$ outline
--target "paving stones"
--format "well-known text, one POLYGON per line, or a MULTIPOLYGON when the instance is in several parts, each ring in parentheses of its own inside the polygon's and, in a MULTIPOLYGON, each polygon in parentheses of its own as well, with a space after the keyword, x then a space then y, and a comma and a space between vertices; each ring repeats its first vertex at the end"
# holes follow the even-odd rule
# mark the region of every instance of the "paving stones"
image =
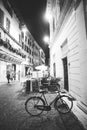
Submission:
MULTIPOLYGON (((23 92, 22 91, 22 87, 21 89, 20 83, 11 83, 10 85, 6 84, 1 85, 0 88, 0 130, 84 130, 83 126, 81 124, 73 113, 70 113, 66 115, 63 115, 59 114, 53 107, 51 111, 47 112, 46 111, 42 113, 39 117, 31 117, 25 110, 25 102, 27 98, 31 96, 31 94, 29 94, 29 95, 23 92)), ((47 95, 45 96, 49 99, 47 100, 51 100, 52 97, 53 99, 55 95, 47 95)))

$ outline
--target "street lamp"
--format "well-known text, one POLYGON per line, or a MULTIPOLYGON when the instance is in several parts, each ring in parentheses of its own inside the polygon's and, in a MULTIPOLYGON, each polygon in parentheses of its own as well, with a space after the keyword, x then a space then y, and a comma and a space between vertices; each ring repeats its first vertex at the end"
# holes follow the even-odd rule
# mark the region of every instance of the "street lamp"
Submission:
POLYGON ((52 18, 52 14, 48 11, 46 11, 44 17, 45 20, 50 23, 50 21, 52 18))
MULTIPOLYGON (((48 54, 49 52, 49 44, 50 40, 49 36, 45 35, 43 39, 43 41, 47 44, 48 48, 48 54)), ((50 54, 47 55, 49 55, 48 58, 47 62, 48 66, 48 77, 50 74, 49 70, 50 64, 50 54)))
POLYGON ((25 34, 28 30, 27 28, 26 25, 23 25, 22 28, 22 30, 25 34))
POLYGON ((49 36, 45 35, 43 39, 43 41, 49 45, 49 39, 50 41, 49 36))

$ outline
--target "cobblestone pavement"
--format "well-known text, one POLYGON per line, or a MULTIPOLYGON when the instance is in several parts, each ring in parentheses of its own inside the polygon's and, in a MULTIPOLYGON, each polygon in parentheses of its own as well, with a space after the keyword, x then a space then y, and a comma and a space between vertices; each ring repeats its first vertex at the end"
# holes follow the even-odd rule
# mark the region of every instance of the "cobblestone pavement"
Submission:
MULTIPOLYGON (((75 115, 71 112, 71 113, 64 115, 60 115, 53 107, 52 110, 49 112, 44 112, 38 117, 31 117, 25 110, 25 104, 24 106, 26 99, 30 96, 22 92, 22 86, 21 88, 20 83, 16 83, 14 82, 10 84, 4 84, 0 85, 0 130, 84 130, 83 126, 82 125, 78 120, 75 115)), ((52 97, 53 99, 53 95, 47 95, 47 97, 49 101, 52 97)))

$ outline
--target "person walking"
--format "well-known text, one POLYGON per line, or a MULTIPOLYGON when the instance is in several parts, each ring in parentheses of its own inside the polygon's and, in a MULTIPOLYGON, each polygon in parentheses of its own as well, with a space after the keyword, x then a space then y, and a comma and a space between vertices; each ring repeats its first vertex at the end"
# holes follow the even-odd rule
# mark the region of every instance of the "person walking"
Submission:
POLYGON ((9 81, 10 79, 10 72, 7 72, 7 79, 9 84, 11 82, 9 81))

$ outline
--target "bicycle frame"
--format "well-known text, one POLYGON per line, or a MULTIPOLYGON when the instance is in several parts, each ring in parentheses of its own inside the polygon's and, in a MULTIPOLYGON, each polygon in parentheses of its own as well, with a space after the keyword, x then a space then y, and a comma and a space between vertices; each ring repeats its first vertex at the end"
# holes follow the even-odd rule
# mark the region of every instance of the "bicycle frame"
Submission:
POLYGON ((60 98, 60 93, 57 93, 57 96, 48 104, 47 100, 44 93, 42 93, 40 97, 42 98, 43 97, 45 102, 47 106, 51 106, 55 101, 59 96, 60 98))

